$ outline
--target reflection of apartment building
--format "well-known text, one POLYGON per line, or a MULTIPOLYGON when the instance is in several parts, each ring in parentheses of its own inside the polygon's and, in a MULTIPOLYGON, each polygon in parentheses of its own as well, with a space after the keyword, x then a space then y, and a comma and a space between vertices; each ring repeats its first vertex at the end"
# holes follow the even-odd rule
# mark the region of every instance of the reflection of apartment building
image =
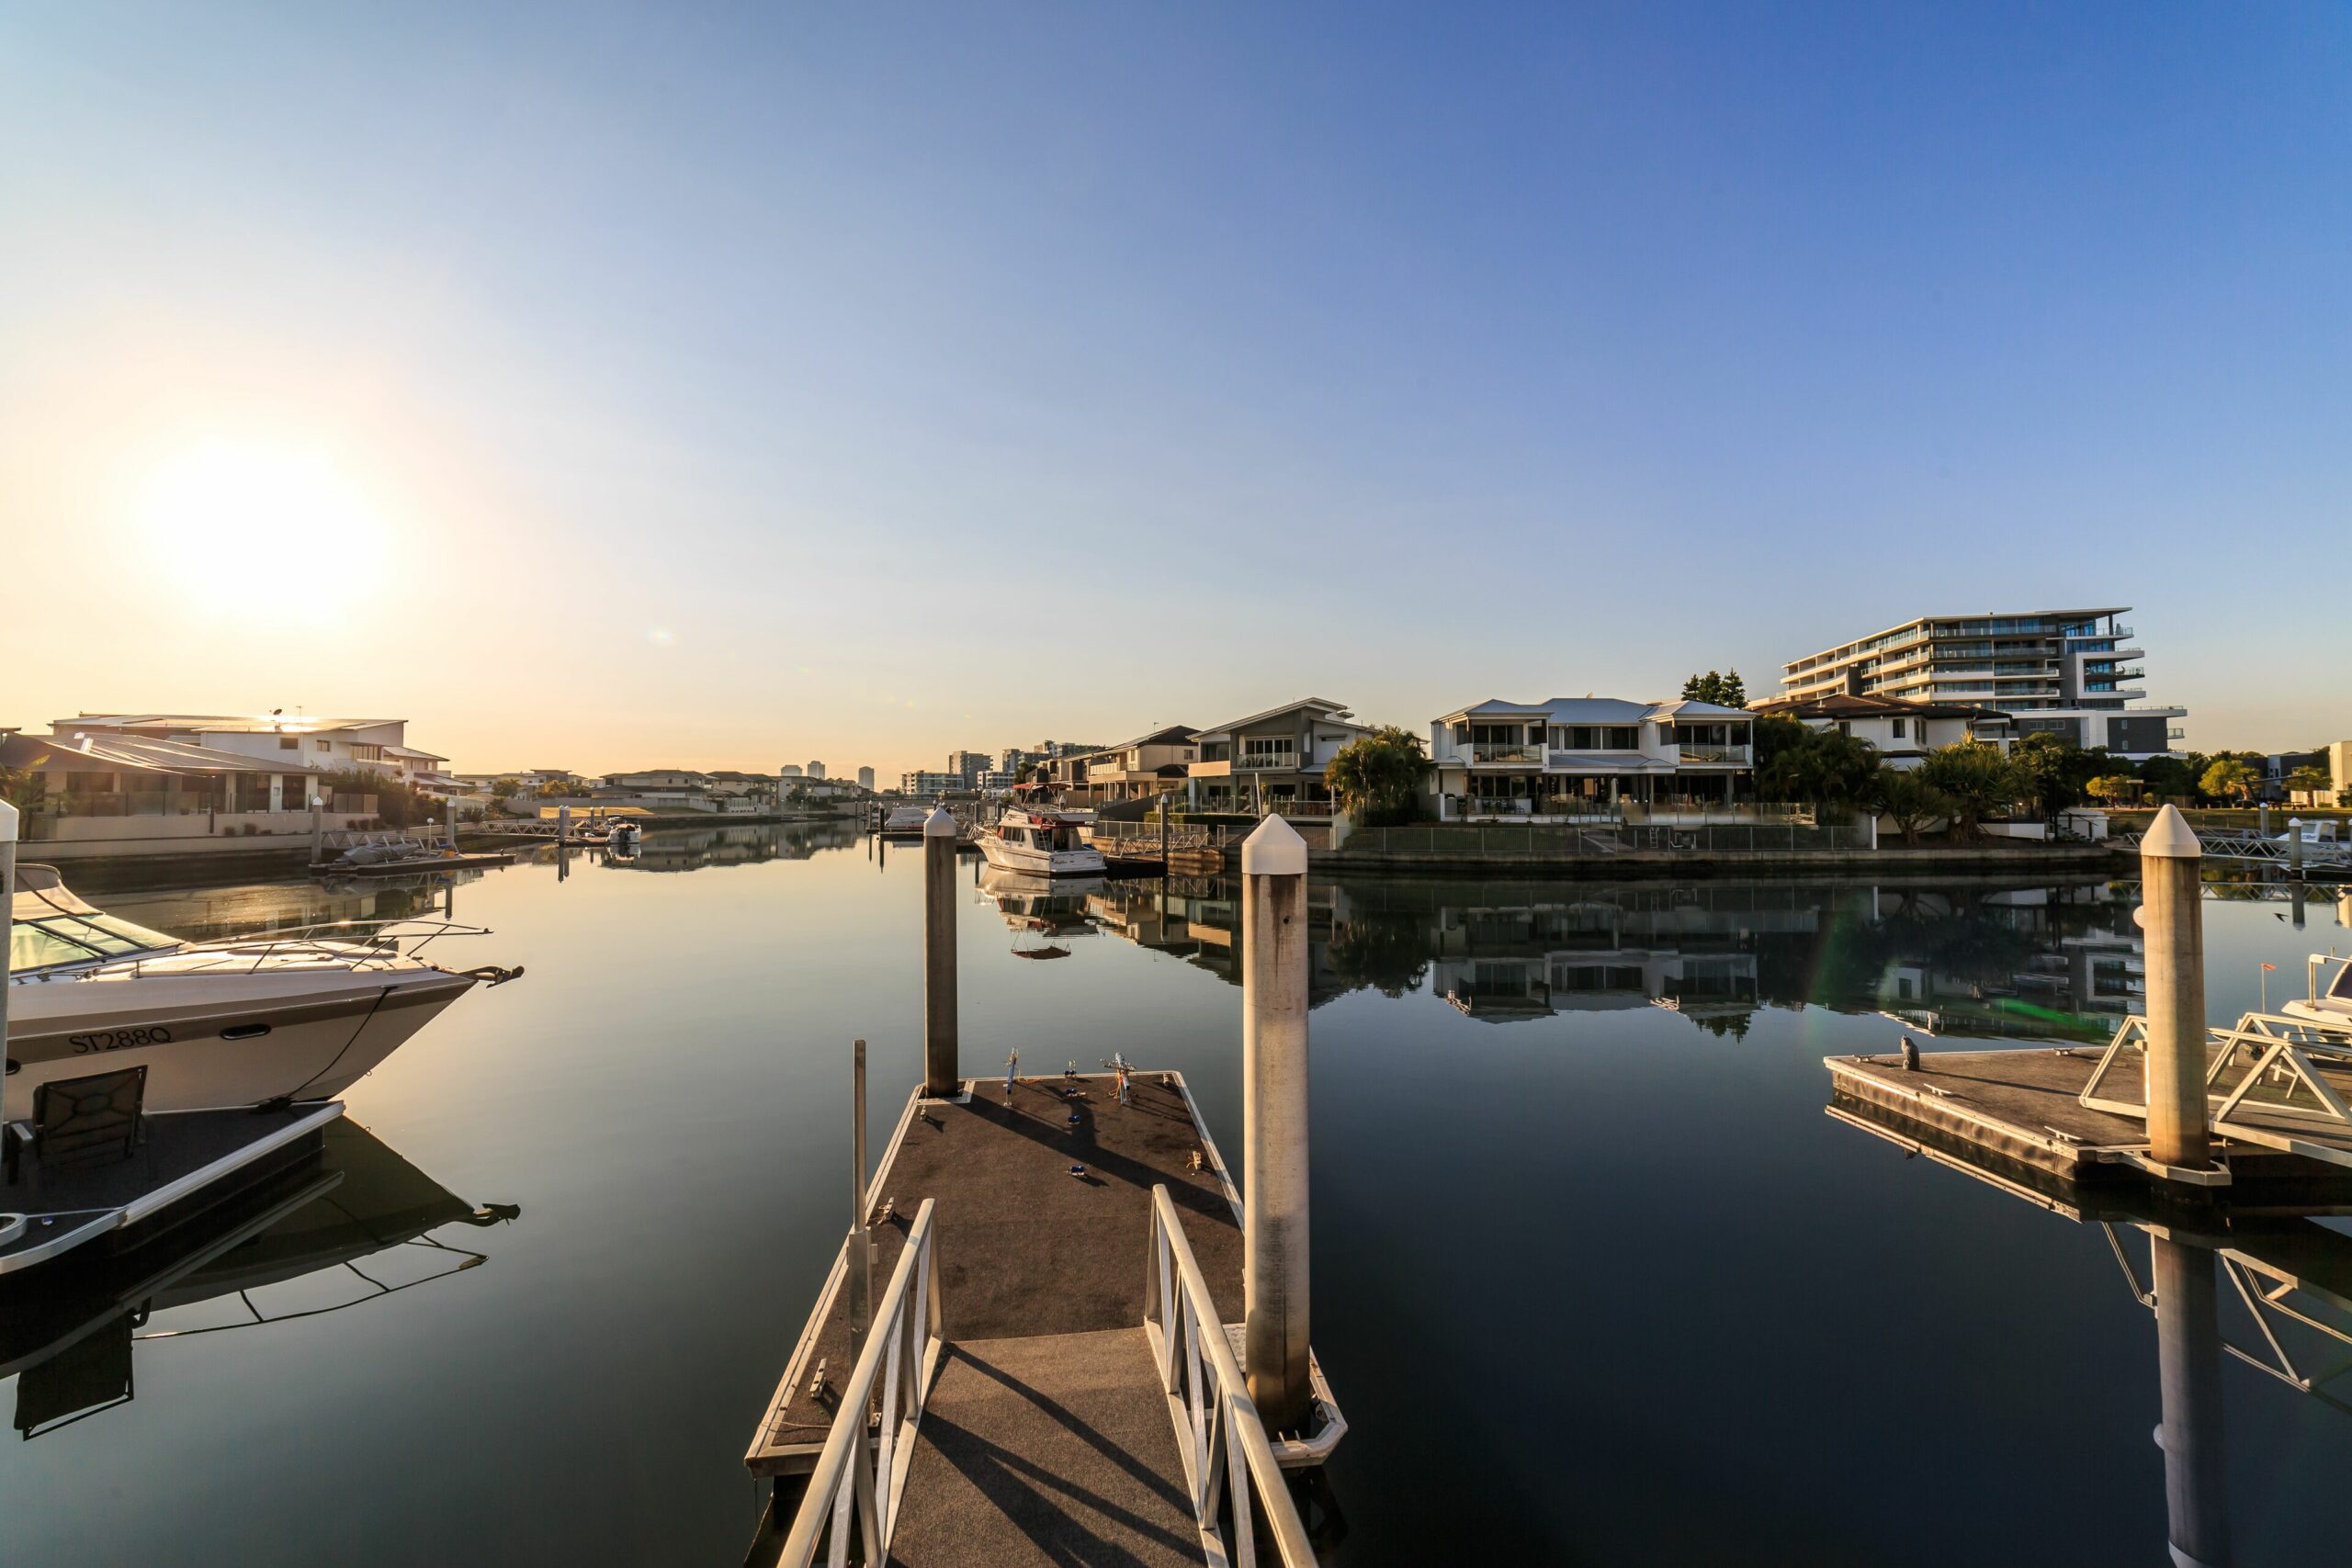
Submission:
POLYGON ((1745 710, 1687 700, 1657 703, 1583 697, 1524 705, 1488 700, 1434 719, 1430 738, 1440 817, 1447 821, 1500 816, 1539 818, 1611 810, 1627 802, 1647 806, 1729 805, 1753 796, 1752 716, 1745 710))
POLYGON ((1795 719, 1816 730, 1835 730, 1866 741, 1893 767, 1907 770, 1918 766, 1928 752, 1948 745, 1977 740, 2003 744, 2009 735, 2011 716, 1991 709, 1964 705, 1925 703, 1898 698, 1837 694, 1805 698, 1779 697, 1755 704, 1753 712, 1795 719))
POLYGON ((1190 735, 1199 752, 1186 766, 1185 784, 1189 805, 1200 809, 1303 816, 1329 816, 1331 797, 1324 780, 1324 770, 1339 750, 1371 730, 1352 721, 1350 709, 1336 701, 1309 697, 1190 735))
POLYGON ((2011 716, 2007 738, 2045 730, 2078 744, 2140 759, 2170 750, 2185 709, 2145 705, 2143 655, 2132 628, 2117 621, 2128 606, 1918 618, 1786 664, 1781 682, 1783 699, 1810 700, 1836 694, 1895 697, 1928 703, 1981 705, 2011 716))

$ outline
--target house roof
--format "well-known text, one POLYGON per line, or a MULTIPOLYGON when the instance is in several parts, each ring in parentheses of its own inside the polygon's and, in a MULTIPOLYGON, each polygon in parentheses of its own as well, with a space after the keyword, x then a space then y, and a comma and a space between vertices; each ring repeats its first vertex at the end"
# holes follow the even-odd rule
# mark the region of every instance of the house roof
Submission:
MULTIPOLYGON (((1296 700, 1206 729, 1193 732, 1186 739, 1198 740, 1209 736, 1228 733, 1262 720, 1275 717, 1303 708, 1316 709, 1319 717, 1344 723, 1349 722, 1351 711, 1346 705, 1317 697, 1308 697, 1296 700)), ((1351 728, 1363 728, 1367 727, 1351 724, 1351 728)))
POLYGON ((106 728, 120 730, 163 727, 210 733, 263 733, 313 734, 406 723, 403 719, 232 715, 137 714, 83 714, 70 719, 51 720, 51 730, 67 735, 75 729, 106 728))
POLYGON ((1192 727, 1180 725, 1165 727, 1151 732, 1125 740, 1103 750, 1116 751, 1145 745, 1186 743, 1192 740, 1196 733, 1192 727))
POLYGON ((281 773, 314 772, 305 764, 270 761, 179 742, 101 733, 78 743, 63 738, 16 735, 0 743, 0 760, 15 767, 40 767, 47 771, 73 773, 126 771, 179 774, 281 773))
POLYGON ((1923 719, 2007 719, 2011 716, 2001 710, 1979 705, 1928 703, 1898 698, 1871 695, 1830 694, 1808 699, 1778 697, 1758 704, 1756 712, 1801 719, 1811 718, 1847 719, 1871 717, 1914 717, 1923 719))
POLYGON ((1438 722, 1446 723, 1464 718, 1521 716, 1569 725, 1621 725, 1664 719, 1745 718, 1751 716, 1747 710, 1687 700, 1658 703, 1589 696, 1577 698, 1553 698, 1539 704, 1515 704, 1491 699, 1442 716, 1438 722))
POLYGON ((386 754, 408 757, 424 761, 445 761, 450 760, 443 755, 399 745, 385 745, 381 749, 386 754))

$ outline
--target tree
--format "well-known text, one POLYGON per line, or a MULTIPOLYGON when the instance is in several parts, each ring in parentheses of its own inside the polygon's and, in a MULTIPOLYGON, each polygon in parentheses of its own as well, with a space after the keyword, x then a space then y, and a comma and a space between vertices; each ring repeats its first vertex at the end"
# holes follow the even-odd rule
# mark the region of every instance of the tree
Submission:
POLYGON ((520 792, 522 786, 518 780, 512 778, 502 778, 495 781, 490 791, 493 799, 502 802, 509 799, 520 792))
POLYGON ((2086 750, 2059 736, 2042 731, 2023 736, 2008 752, 2012 762, 2018 770, 2027 795, 2047 818, 2082 803, 2088 782, 2109 768, 2110 759, 2104 748, 2086 750))
POLYGON ((1758 720, 1758 735, 1781 724, 1794 725, 1798 736, 1776 733, 1757 773, 1758 794, 1766 799, 1816 804, 1848 804, 1861 800, 1880 765, 1876 751, 1867 742, 1837 730, 1815 730, 1789 720, 1758 720))
POLYGON ((2171 755, 2158 755, 2147 759, 2138 766, 2138 778, 2147 794, 2158 799, 2188 799, 2197 793, 2197 781, 2199 769, 2193 769, 2188 760, 2171 755))
POLYGON ((2204 794, 2212 796, 2237 796, 2243 801, 2259 781, 2259 774, 2247 763, 2234 757, 2224 756, 2208 765, 2199 781, 2199 786, 2204 794))
POLYGON ((2110 773, 2095 777, 2087 781, 2085 787, 2089 797, 2103 804, 2111 805, 2133 800, 2145 786, 2143 782, 2122 773, 2110 773))
POLYGON ((1420 736, 1396 726, 1385 726, 1341 747, 1326 765, 1325 779, 1335 801, 1367 827, 1412 820, 1421 815, 1420 796, 1431 768, 1420 736))
POLYGON ((1923 782, 1937 789, 1951 802, 1955 835, 1964 839, 1979 838, 1982 819, 2011 808, 2028 791, 2020 770, 1996 748, 1981 742, 1962 741, 1929 752, 1917 771, 1923 782))
POLYGON ((537 793, 541 796, 560 796, 571 794, 572 787, 569 780, 558 777, 543 780, 537 787, 537 793))
POLYGON ((1704 675, 1693 674, 1687 679, 1681 693, 1683 699, 1701 701, 1729 707, 1744 708, 1747 705, 1744 682, 1735 668, 1727 675, 1710 670, 1704 675))
POLYGON ((28 815, 40 812, 46 805, 47 775, 33 769, 0 767, 0 798, 18 807, 21 812, 28 815))
POLYGON ((1915 770, 1902 770, 1882 762, 1870 782, 1867 799, 1873 809, 1894 820, 1906 845, 1916 845, 1919 830, 1932 818, 1956 817, 1957 809, 1953 801, 1915 770))
POLYGON ((2285 782, 2290 791, 2301 794, 2319 795, 2327 791, 2332 784, 2328 772, 2309 764, 2296 768, 2290 773, 2285 782))

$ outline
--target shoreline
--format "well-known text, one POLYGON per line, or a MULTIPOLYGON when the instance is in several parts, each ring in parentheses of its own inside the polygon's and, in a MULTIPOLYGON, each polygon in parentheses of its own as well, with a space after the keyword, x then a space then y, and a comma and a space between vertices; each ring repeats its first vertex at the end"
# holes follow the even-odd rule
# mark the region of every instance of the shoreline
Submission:
POLYGON ((2100 845, 1859 850, 1686 851, 1627 850, 1606 854, 1566 855, 1530 852, 1480 851, 1381 852, 1326 851, 1310 852, 1310 867, 1328 875, 1355 870, 1443 874, 1464 870, 1527 872, 1568 878, 1589 877, 1597 880, 1731 873, 1905 872, 1944 874, 1956 873, 2137 872, 2137 856, 2126 847, 2100 845))

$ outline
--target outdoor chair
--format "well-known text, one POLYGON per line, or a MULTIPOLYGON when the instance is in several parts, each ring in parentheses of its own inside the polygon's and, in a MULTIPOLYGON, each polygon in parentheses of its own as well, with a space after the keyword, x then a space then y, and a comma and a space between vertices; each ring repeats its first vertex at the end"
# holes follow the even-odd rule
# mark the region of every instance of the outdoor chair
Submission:
POLYGON ((16 1181, 21 1148, 28 1144, 42 1170, 71 1165, 107 1163, 130 1157, 142 1137, 143 1092, 147 1068, 142 1065, 77 1078, 48 1081, 35 1089, 32 1121, 9 1125, 0 1138, 6 1142, 6 1179, 16 1181))

